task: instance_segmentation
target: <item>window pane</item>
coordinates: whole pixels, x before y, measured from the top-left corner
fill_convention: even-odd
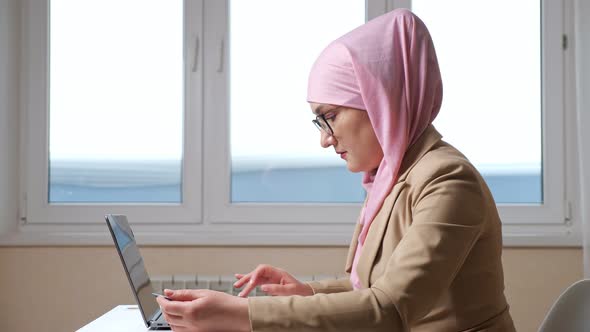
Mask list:
[[[541,92],[541,3],[537,0],[509,1],[480,1],[458,0],[445,1],[429,0],[412,0],[412,9],[428,26],[434,41],[443,78],[444,94],[442,110],[434,123],[446,140],[461,150],[479,169],[489,186],[497,203],[543,203],[542,170]],[[498,23],[499,17],[503,23]]]
[[[330,0],[296,1],[253,0],[249,1],[232,1],[230,5],[230,38],[231,42],[230,69],[230,86],[232,175],[231,198],[233,202],[358,202],[364,199],[364,191],[361,185],[361,174],[353,174],[347,171],[345,164],[332,149],[322,149],[319,144],[320,134],[310,121],[314,118],[306,101],[307,79],[311,66],[321,51],[334,39],[365,22],[365,2],[361,0],[352,1]],[[281,13],[281,15],[271,15],[267,13]]]
[[[181,170],[183,123],[183,0],[51,0],[50,5],[50,137],[49,202],[181,202]]]

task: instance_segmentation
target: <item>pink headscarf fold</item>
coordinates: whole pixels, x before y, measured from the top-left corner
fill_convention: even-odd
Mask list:
[[[409,10],[399,9],[380,16],[359,27],[331,43],[321,54],[313,66],[309,77],[308,94],[308,102],[338,105],[366,110],[384,154],[383,158],[376,172],[364,173],[363,184],[368,194],[368,199],[361,213],[359,222],[363,225],[358,241],[358,245],[352,267],[351,280],[355,289],[362,288],[355,268],[371,224],[396,181],[402,160],[407,149],[433,121],[438,113],[442,100],[442,83],[435,50],[429,33],[423,22]]]

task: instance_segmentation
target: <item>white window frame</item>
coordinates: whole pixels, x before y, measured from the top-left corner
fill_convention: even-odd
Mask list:
[[[74,203],[48,203],[48,152],[49,130],[48,126],[49,102],[49,28],[49,1],[26,0],[23,7],[24,35],[24,54],[26,58],[23,64],[24,81],[27,85],[23,102],[24,113],[27,117],[25,132],[25,155],[26,175],[23,180],[26,194],[23,215],[28,225],[103,223],[105,211],[110,211],[128,215],[131,220],[138,220],[147,224],[157,224],[165,221],[175,223],[201,223],[202,200],[200,186],[202,182],[201,165],[201,154],[202,140],[199,127],[192,130],[184,130],[183,136],[184,154],[182,162],[182,175],[183,183],[190,183],[195,185],[182,185],[183,202],[179,204],[167,203],[134,204]],[[190,66],[185,64],[184,75],[185,84],[184,123],[202,123],[202,76],[200,72],[202,65]],[[202,0],[192,0],[185,2],[184,19],[185,42],[184,57],[196,61],[203,61],[191,53],[196,51],[196,44],[202,33]],[[105,135],[109,135],[109,128],[104,128]],[[192,17],[196,19],[189,20],[185,17]]]
[[[241,227],[248,229],[247,225],[256,224],[258,229],[252,236],[259,237],[266,232],[269,239],[276,238],[283,239],[279,242],[322,244],[330,243],[345,244],[350,240],[352,226],[356,220],[361,207],[360,203],[232,203],[230,194],[231,186],[231,170],[229,96],[229,58],[225,56],[223,67],[228,69],[222,73],[216,70],[220,65],[213,63],[206,64],[205,81],[211,84],[205,87],[205,120],[204,133],[206,142],[216,142],[215,146],[207,143],[204,149],[204,159],[210,161],[204,165],[205,171],[205,219],[212,224],[227,225],[232,228]],[[219,45],[228,39],[228,5],[226,1],[212,2],[208,17],[222,17],[226,19],[216,19],[211,25],[206,24],[210,30],[206,34],[206,44]],[[370,19],[388,11],[387,1],[375,0],[367,0],[366,18]],[[293,230],[286,231],[286,227]]]
[[[22,10],[22,80],[21,105],[24,118],[21,139],[21,165],[26,165],[21,181],[21,198],[19,230],[16,236],[0,240],[0,244],[16,244],[35,245],[54,244],[91,245],[111,243],[103,221],[103,214],[112,212],[128,214],[139,243],[161,245],[348,245],[361,204],[300,204],[232,203],[230,199],[231,161],[229,145],[229,78],[227,2],[216,0],[185,0],[185,18],[190,15],[194,20],[185,19],[185,59],[199,63],[185,64],[185,118],[183,172],[183,204],[47,204],[48,130],[47,126],[48,66],[47,0],[24,0]],[[543,162],[544,204],[537,206],[498,204],[503,223],[505,244],[522,246],[535,245],[577,245],[581,244],[579,202],[575,198],[579,189],[574,153],[569,146],[576,143],[575,133],[564,130],[565,126],[575,126],[574,117],[575,104],[566,103],[565,86],[573,82],[572,52],[561,48],[562,35],[571,35],[573,28],[564,17],[574,17],[569,2],[544,0],[542,9],[543,87]],[[368,0],[366,17],[371,18],[392,9],[402,7],[412,8],[410,0]]]
[[[564,91],[564,66],[555,64],[564,64],[564,52],[561,45],[564,32],[564,6],[560,1],[542,1],[542,107],[543,204],[498,204],[499,213],[503,223],[504,231],[512,244],[529,243],[531,244],[550,241],[558,244],[571,243],[571,216],[566,216],[565,206],[569,204],[565,198],[564,110],[565,106]],[[340,224],[347,225],[354,222],[360,209],[360,204],[242,203],[231,203],[231,160],[229,145],[229,120],[228,99],[229,73],[225,75],[207,76],[206,81],[215,81],[216,90],[210,92],[214,94],[205,107],[206,117],[205,133],[206,141],[217,142],[216,147],[205,147],[205,159],[214,161],[205,166],[205,172],[210,175],[205,182],[205,205],[207,206],[205,219],[213,223],[239,224],[260,223],[269,225],[284,224],[301,225],[312,232],[319,231],[314,228],[326,225],[332,230],[339,229]],[[411,1],[388,1],[387,8],[411,8]],[[227,22],[220,21],[217,28],[222,35]]]
[[[575,119],[576,103],[571,101],[575,100],[575,78],[574,51],[571,46],[564,46],[574,35],[574,8],[570,1],[538,0],[541,4],[541,40],[542,120],[542,153],[543,205],[517,204],[498,204],[498,211],[502,221],[504,244],[511,246],[538,246],[543,245],[566,246],[577,246],[581,244],[581,229],[579,173],[577,167],[576,148],[578,143],[575,134],[576,123]],[[388,0],[390,8],[411,8],[411,0]],[[566,90],[570,92],[566,99]]]

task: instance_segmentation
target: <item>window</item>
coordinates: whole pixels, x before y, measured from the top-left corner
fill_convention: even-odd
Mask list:
[[[474,4],[468,1],[438,1],[417,0],[399,4],[400,7],[410,7],[427,22],[436,46],[443,75],[444,89],[443,108],[435,123],[448,141],[455,145],[471,159],[486,179],[498,204],[504,225],[563,224],[564,216],[563,140],[563,96],[558,87],[563,84],[562,74],[548,63],[563,63],[561,43],[562,10],[559,4],[530,0],[507,12],[495,2]],[[239,110],[233,104],[224,106],[232,113],[230,119],[216,116],[216,123],[231,122],[229,143],[220,135],[215,135],[215,140],[231,146],[232,173],[231,182],[226,180],[229,169],[218,169],[211,204],[211,220],[222,222],[263,222],[314,223],[347,222],[354,216],[364,197],[359,178],[333,167],[340,162],[328,158],[329,151],[317,151],[318,135],[305,128],[306,120],[298,118],[303,111],[291,111],[292,103],[286,103],[280,119],[290,124],[284,131],[273,119],[277,102],[251,106],[247,111],[248,117],[240,118]],[[256,95],[256,88],[240,89],[236,98],[232,71],[228,97],[232,103],[242,95]],[[494,20],[500,15],[508,22],[517,21],[519,25],[499,25]],[[286,100],[279,87],[262,89]],[[309,215],[293,204],[306,202]],[[280,155],[284,146],[289,146],[288,151],[297,153]],[[270,137],[268,142],[254,140],[259,137]],[[338,186],[330,182],[332,178],[340,179]],[[327,202],[317,210],[316,202]],[[224,164],[225,160],[220,157],[215,164]],[[220,107],[215,114],[224,114]],[[465,16],[465,9],[473,14]],[[250,86],[258,87],[262,82]]]
[[[198,130],[183,131],[184,124],[201,122],[202,76],[184,61],[188,52],[196,47],[197,37],[202,31],[202,3],[198,1],[140,1],[52,0],[48,1],[24,1],[23,12],[30,28],[24,40],[23,52],[28,58],[24,61],[27,87],[24,107],[30,120],[27,124],[27,138],[24,215],[27,226],[65,224],[74,229],[76,225],[103,223],[104,214],[110,212],[127,214],[131,220],[144,224],[158,224],[171,219],[176,224],[201,224],[201,136]]]
[[[231,202],[330,202],[362,202],[364,198],[363,188],[359,186],[362,176],[348,172],[343,162],[333,153],[328,153],[319,147],[317,130],[310,124],[311,112],[306,100],[308,74],[313,62],[328,43],[365,22],[365,0],[343,1],[338,0],[309,2],[291,1],[286,9],[286,1],[231,1],[229,11],[230,69],[229,74],[231,158]],[[252,21],[253,14],[265,12],[279,12],[287,10],[289,16],[277,15],[268,15]],[[348,19],[334,19],[323,25],[329,12],[329,17],[345,17]],[[299,24],[304,20],[315,24]]]
[[[446,135],[445,139],[459,148],[479,169],[489,185],[497,203],[543,204],[542,160],[541,104],[541,4],[539,0],[521,1],[516,4],[510,4],[511,11],[497,2],[475,2],[458,0],[445,2],[426,0],[412,0],[412,8],[429,26],[436,44],[445,89],[443,106],[435,124]],[[507,22],[518,22],[518,28],[511,24],[497,24],[498,16]],[[512,52],[497,52],[501,49],[508,49]],[[465,29],[466,25],[474,28]]]
[[[491,185],[508,235],[518,237],[535,227],[535,234],[546,237],[563,235],[565,210],[563,93],[564,75],[562,64],[563,9],[561,2],[531,1],[507,5],[522,20],[503,29],[494,28],[494,36],[480,29],[497,6],[463,1],[438,2],[425,0],[403,1],[349,1],[325,0],[312,2],[259,0],[247,1],[117,1],[118,11],[109,10],[112,2],[92,0],[55,0],[41,2],[25,1],[23,13],[27,28],[24,51],[26,132],[25,228],[89,234],[102,230],[104,213],[126,213],[146,244],[315,244],[338,245],[347,244],[364,195],[359,174],[350,174],[338,158],[319,146],[319,135],[311,123],[311,112],[305,100],[308,74],[311,63],[328,42],[365,21],[395,7],[411,7],[429,25],[439,56],[445,89],[443,108],[435,124],[447,139],[471,158]],[[459,7],[472,13],[468,31],[454,25],[468,17],[452,17]],[[69,16],[79,31],[66,28],[68,7],[90,5]],[[98,85],[115,67],[119,79]],[[495,70],[490,61],[507,61],[506,71]],[[100,27],[108,16],[110,29],[123,22],[109,38],[108,29]],[[346,17],[328,24],[313,24],[333,16]],[[81,27],[86,24],[101,31],[102,38]],[[66,52],[67,37],[75,52]],[[493,122],[508,115],[512,122]],[[507,21],[514,20],[510,13],[501,13]],[[462,121],[481,125],[461,127]],[[52,23],[53,15],[67,15]],[[69,155],[87,159],[72,161]],[[79,83],[69,87],[63,82],[68,81]]]
[[[429,26],[436,44],[443,75],[445,90],[443,109],[435,123],[447,140],[461,149],[479,167],[499,204],[543,204],[541,112],[541,7],[539,1],[521,1],[518,8],[508,11],[495,3],[460,1],[445,2],[424,0],[413,0],[410,6]],[[299,10],[305,14],[292,14],[287,18],[276,16],[283,24],[260,20],[254,25],[245,6],[254,11],[278,11],[271,3],[253,2],[262,7],[254,10],[252,2],[233,2],[230,9],[230,38],[233,42],[230,54],[230,95],[232,171],[231,186],[231,202],[363,202],[365,191],[358,185],[362,176],[346,171],[341,161],[317,147],[317,135],[308,126],[307,106],[304,102],[306,71],[316,54],[306,56],[309,49],[320,50],[341,31],[332,32],[340,22],[346,24],[342,32],[361,24],[363,1],[338,7],[351,13],[336,13],[332,15],[351,17],[357,12],[357,20],[336,21],[320,30],[313,25],[298,26],[296,22],[302,17],[316,12],[316,4],[307,9],[302,2],[288,11],[295,13]],[[332,36],[309,46],[310,36],[324,33]],[[519,21],[519,26],[497,24],[495,19],[501,16],[507,21]],[[275,26],[271,35],[264,34],[266,23]],[[515,52],[497,52],[506,46]],[[321,21],[322,17],[308,18],[309,22]],[[253,44],[249,36],[262,36]],[[281,125],[287,117],[289,126]],[[275,54],[270,58],[259,54]],[[465,26],[474,27],[465,32]],[[464,15],[465,10],[473,15]],[[503,134],[497,134],[500,127]]]
[[[435,124],[446,135],[445,139],[456,146],[472,160],[486,180],[499,206],[504,224],[531,223],[564,223],[564,155],[561,148],[563,133],[563,94],[558,86],[563,84],[562,72],[550,64],[563,63],[563,52],[560,42],[559,27],[563,26],[562,20],[563,10],[557,2],[533,0],[514,2],[492,2],[412,0],[412,9],[427,22],[436,45],[444,83],[444,97],[443,106]]]
[[[49,77],[49,203],[122,203],[139,202],[182,203],[181,184],[184,85],[183,68],[183,1],[142,1],[51,0],[50,4]],[[133,17],[133,24],[129,24],[129,17]]]

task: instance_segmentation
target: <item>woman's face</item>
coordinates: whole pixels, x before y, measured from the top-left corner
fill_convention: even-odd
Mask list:
[[[335,150],[347,163],[347,168],[352,172],[370,172],[377,169],[383,157],[383,152],[375,134],[366,111],[362,110],[334,105],[310,103],[313,113],[317,116],[323,115],[333,132],[333,136],[321,129],[320,145],[325,148],[333,146]]]

